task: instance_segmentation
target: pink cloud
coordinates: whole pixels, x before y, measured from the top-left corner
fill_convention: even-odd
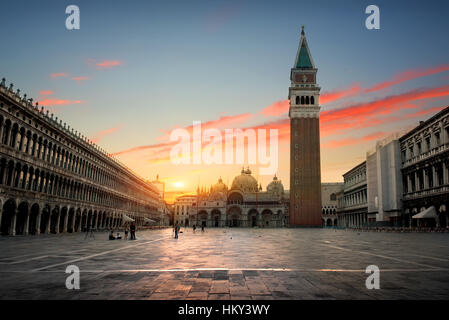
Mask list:
[[[96,133],[94,137],[90,140],[94,143],[97,143],[102,139],[107,136],[112,134],[122,129],[122,125],[118,125],[120,126],[113,127]]]
[[[399,73],[389,80],[376,84],[368,88],[363,88],[358,84],[354,84],[346,88],[336,90],[329,92],[323,92],[320,97],[319,104],[327,104],[342,99],[362,94],[370,93],[382,90],[401,83],[422,77],[424,77],[444,72],[449,71],[449,65],[441,65],[436,67],[424,69],[415,69],[409,70]],[[289,109],[289,100],[282,100],[284,101],[279,101],[263,109],[261,113],[268,116],[278,116],[287,113]]]
[[[377,132],[358,138],[349,138],[337,140],[334,140],[327,143],[321,144],[322,149],[323,148],[335,148],[348,146],[352,145],[356,145],[362,143],[378,140],[385,137],[389,133],[381,132]]]
[[[66,77],[69,75],[66,73],[51,73],[50,76],[52,78]]]
[[[89,80],[89,77],[85,76],[79,76],[77,77],[72,77],[72,80],[76,81],[78,83],[82,83],[80,82],[85,81]]]
[[[44,106],[60,106],[65,105],[80,104],[84,102],[80,100],[73,100],[57,99],[45,98],[45,99],[38,101],[39,105]]]
[[[55,93],[51,90],[41,90],[43,91],[39,91],[39,94],[42,96],[52,95]]]
[[[121,61],[117,60],[103,60],[105,61],[95,63],[96,67],[99,69],[107,69],[115,67],[120,66],[123,64]]]
[[[442,72],[449,71],[449,65],[441,65],[436,67],[424,69],[414,69],[399,73],[399,74],[395,75],[392,79],[375,85],[370,88],[364,90],[368,93],[378,91],[398,84],[415,79],[428,76]]]

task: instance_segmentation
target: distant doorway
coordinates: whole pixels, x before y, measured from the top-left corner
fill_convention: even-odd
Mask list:
[[[256,216],[252,216],[251,219],[251,225],[252,227],[256,227],[257,223],[256,222]]]

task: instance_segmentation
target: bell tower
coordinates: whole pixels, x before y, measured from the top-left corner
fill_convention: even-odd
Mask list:
[[[289,218],[290,226],[317,227],[322,226],[321,211],[321,183],[320,158],[319,113],[320,109],[319,102],[320,88],[317,84],[316,79],[317,69],[313,61],[307,42],[303,25],[296,58],[290,74],[291,84],[289,90],[290,107],[289,112],[291,137],[290,138],[290,203]]]

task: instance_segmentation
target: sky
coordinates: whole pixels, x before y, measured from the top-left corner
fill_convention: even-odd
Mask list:
[[[305,32],[313,59],[318,70],[317,81],[321,88],[320,106],[321,164],[323,182],[342,182],[342,174],[363,161],[376,142],[396,132],[404,132],[449,105],[449,43],[447,39],[449,2],[445,1],[234,1],[32,1],[3,1],[0,19],[4,37],[0,51],[0,75],[50,110],[56,116],[109,152],[145,179],[155,180],[157,173],[171,195],[196,190],[197,186],[209,187],[221,177],[228,185],[240,172],[242,164],[204,164],[176,165],[168,158],[174,144],[169,141],[169,134],[176,128],[190,128],[194,121],[201,121],[204,128],[252,128],[279,129],[278,175],[288,190],[289,182],[289,144],[288,99],[289,78],[299,44],[301,25],[305,25]],[[374,3],[380,8],[380,30],[368,30],[365,26],[365,7]],[[80,30],[66,30],[66,6],[73,4],[80,8]],[[259,164],[250,164],[252,172],[265,188],[274,176],[260,174]]]

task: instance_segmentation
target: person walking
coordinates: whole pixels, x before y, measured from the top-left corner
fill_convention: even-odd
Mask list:
[[[204,226],[205,228],[204,222],[201,227],[201,231],[204,232]]]
[[[193,224],[193,233],[195,233],[196,228],[196,224]]]
[[[127,240],[128,238],[128,234],[129,232],[128,227],[126,227],[124,233],[125,234],[124,239]]]
[[[177,239],[178,239],[178,226],[177,222],[174,226],[174,235],[175,233],[174,238]]]

